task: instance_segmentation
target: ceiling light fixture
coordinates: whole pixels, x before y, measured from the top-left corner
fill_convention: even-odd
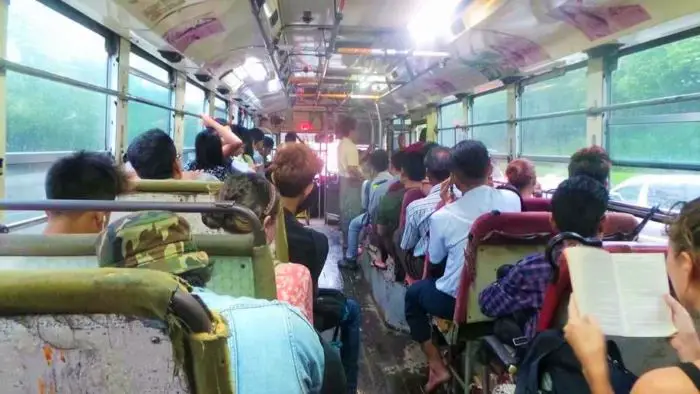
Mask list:
[[[450,24],[446,21],[452,21],[459,0],[439,0],[428,2],[418,9],[414,16],[408,24],[408,29],[412,37],[416,43],[421,44],[429,43],[440,37],[447,37],[451,34],[450,29]]]
[[[258,81],[262,81],[266,79],[268,74],[267,70],[260,60],[253,57],[249,57],[244,61],[243,67],[248,74],[253,80]]]
[[[221,79],[226,85],[230,87],[232,91],[236,91],[243,85],[243,81],[242,81],[235,75],[235,71],[232,71],[223,76]]]

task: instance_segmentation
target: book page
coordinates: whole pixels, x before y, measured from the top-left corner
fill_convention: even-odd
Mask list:
[[[665,264],[665,256],[661,253],[621,253],[612,254],[622,306],[624,321],[626,328],[624,336],[631,337],[668,337],[675,332],[670,309],[665,302],[663,296],[670,293]]]
[[[573,292],[581,314],[594,316],[600,325],[603,332],[607,335],[623,336],[626,331],[622,316],[622,306],[618,291],[618,285],[611,255],[603,249],[584,246],[568,247],[564,252],[569,268]]]

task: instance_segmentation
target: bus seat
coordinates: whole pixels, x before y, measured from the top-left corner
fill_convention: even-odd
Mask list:
[[[513,264],[528,255],[538,252],[544,251],[547,243],[554,234],[554,230],[551,225],[550,216],[548,212],[534,212],[506,213],[492,212],[481,216],[474,222],[469,235],[469,241],[465,254],[465,269],[463,269],[457,297],[456,306],[453,321],[458,324],[467,324],[483,322],[492,320],[481,313],[478,303],[478,293],[496,280],[496,270],[504,264]]]
[[[531,212],[543,212],[541,211],[551,212],[551,199],[541,198],[532,197],[530,198],[523,198],[523,205],[524,211]]]
[[[176,202],[213,202],[215,196],[222,184],[221,182],[193,181],[174,180],[141,180],[134,182],[130,192],[119,196],[117,199],[121,201],[143,201]],[[218,234],[222,230],[214,230],[210,229],[203,224],[200,213],[178,213],[190,223],[191,231],[196,234]],[[129,213],[113,212],[109,221],[113,222]]]
[[[267,245],[255,246],[253,236],[249,234],[193,234],[193,239],[198,248],[208,254],[214,265],[212,277],[207,287],[218,293],[233,296],[245,296],[270,299],[276,299],[274,267],[270,250]],[[7,234],[0,236],[0,270],[15,269],[60,269],[95,268],[97,264],[95,245],[96,235],[57,235]]]
[[[605,220],[603,224],[604,239],[607,241],[635,241],[633,240],[627,239],[629,235],[633,233],[640,221],[635,216],[626,213],[612,212],[606,212]]]
[[[32,392],[46,393],[73,392],[107,393],[126,392],[212,393],[233,394],[227,341],[228,328],[220,316],[210,312],[188,292],[186,287],[169,274],[150,270],[99,269],[78,270],[10,270],[0,275],[0,333],[0,350],[5,355],[0,362],[0,378],[5,386],[3,392],[10,394]]]
[[[677,361],[677,355],[668,342],[668,338],[633,338],[611,337],[621,349],[623,359],[627,368],[634,373],[638,375],[655,368],[670,365]],[[546,291],[543,304],[538,317],[538,332],[550,329],[563,327],[567,320],[567,309],[572,289],[569,273],[568,265],[564,256],[561,256],[558,262],[559,268],[559,274],[555,281],[549,285]],[[667,246],[663,244],[626,242],[605,242],[603,248],[612,253],[666,253]]]

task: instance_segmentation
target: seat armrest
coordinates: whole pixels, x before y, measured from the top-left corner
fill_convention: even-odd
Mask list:
[[[515,349],[503,343],[495,335],[490,335],[482,338],[482,347],[490,353],[507,369],[518,364],[518,360],[516,354]]]

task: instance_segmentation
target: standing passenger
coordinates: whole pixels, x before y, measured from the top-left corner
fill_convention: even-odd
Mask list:
[[[453,317],[461,274],[465,264],[464,255],[471,227],[478,217],[495,210],[503,212],[519,212],[521,207],[520,200],[517,195],[509,191],[495,189],[487,185],[488,178],[492,171],[492,166],[488,151],[482,142],[472,140],[466,140],[459,143],[454,147],[451,160],[451,175],[455,186],[462,192],[462,196],[452,203],[434,213],[430,219],[428,252],[431,264],[441,264],[445,261],[444,275],[438,279],[427,279],[416,282],[407,289],[405,300],[405,314],[413,340],[421,344],[423,350],[427,357],[430,369],[428,382],[425,388],[426,392],[432,392],[450,379],[450,374],[443,362],[438,349],[431,341],[431,328],[429,316],[452,319]]]
[[[343,245],[347,247],[348,239],[347,237],[350,221],[361,213],[362,209],[361,204],[361,187],[364,177],[360,168],[360,162],[358,150],[356,143],[358,137],[356,128],[357,124],[355,118],[343,117],[338,124],[338,134],[342,138],[338,146],[338,156],[339,163],[338,167],[340,180],[340,209],[341,229],[343,236]]]

